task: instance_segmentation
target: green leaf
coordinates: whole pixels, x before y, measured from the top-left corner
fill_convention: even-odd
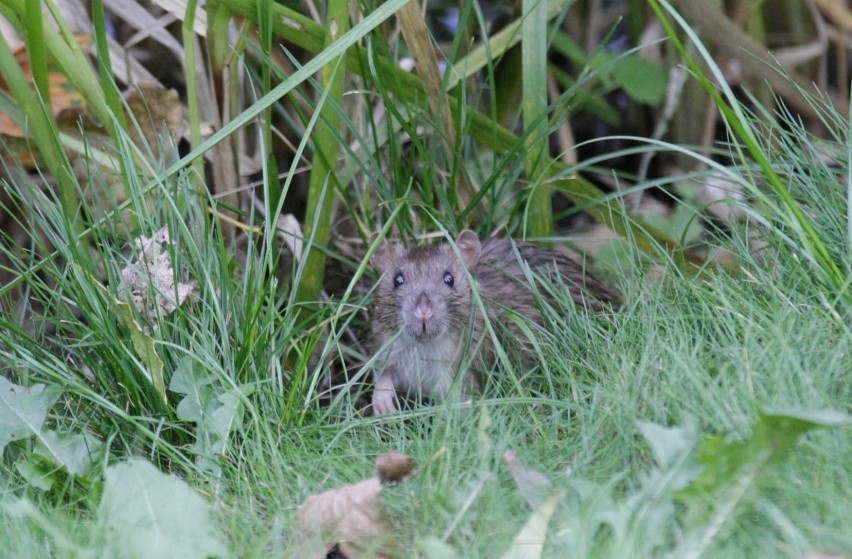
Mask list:
[[[150,380],[164,402],[167,402],[165,390],[165,385],[163,371],[164,365],[156,350],[154,338],[144,331],[141,325],[136,321],[130,304],[115,298],[110,294],[108,294],[111,306],[119,322],[129,331],[133,347],[140,361],[144,364]]]
[[[167,399],[164,376],[164,365],[156,350],[155,341],[136,320],[131,305],[124,301],[115,297],[107,288],[102,285],[98,279],[83,271],[85,275],[89,277],[92,285],[96,286],[108,302],[119,323],[129,331],[134,350],[144,366],[148,379],[152,384],[163,402],[167,404]]]
[[[216,377],[192,360],[186,359],[180,362],[172,378],[169,389],[174,392],[185,395],[178,404],[176,411],[180,420],[197,423],[196,440],[191,449],[198,455],[198,464],[204,469],[218,474],[220,470],[215,457],[225,452],[229,436],[234,427],[242,424],[242,409],[239,391],[235,389],[224,392],[217,391],[218,383]]]
[[[621,88],[635,101],[655,106],[659,105],[665,97],[668,85],[668,75],[666,69],[655,63],[637,55],[628,55],[616,61],[611,68],[611,74]]]
[[[59,433],[52,430],[47,430],[40,433],[34,453],[55,465],[64,469],[69,473],[79,477],[87,478],[101,459],[104,448],[104,443],[92,435],[84,432],[78,433]]]
[[[676,490],[684,487],[690,483],[698,473],[698,469],[691,464],[693,451],[698,441],[698,428],[696,419],[689,417],[684,427],[667,428],[653,423],[638,421],[637,425],[646,441],[651,448],[656,462],[665,472],[666,490]],[[649,481],[654,479],[655,470],[648,477]]]
[[[645,216],[646,222],[655,227],[669,237],[685,244],[689,243],[696,240],[700,237],[702,230],[701,220],[697,218],[697,211],[686,204],[679,204],[671,215],[664,215],[650,214]]]
[[[36,459],[30,459],[26,460],[20,460],[15,463],[15,467],[18,472],[31,486],[44,491],[51,489],[57,478],[55,467],[50,466],[46,466],[42,460]]]
[[[209,557],[223,557],[228,555],[221,533],[211,522],[209,504],[184,482],[176,477],[162,473],[145,460],[132,459],[125,463],[107,468],[105,485],[98,511],[98,522],[110,531],[110,548],[104,556],[134,557],[141,559],[203,559]]]
[[[698,461],[704,468],[689,486],[675,493],[675,497],[688,507],[684,522],[685,531],[683,541],[668,557],[699,558],[721,537],[724,526],[728,525],[759,480],[771,467],[781,462],[794,447],[800,436],[816,428],[848,425],[850,421],[846,414],[828,411],[798,411],[766,410],[759,413],[751,435],[745,438],[734,440],[725,435],[713,437],[701,444],[698,454]]]
[[[59,389],[52,386],[48,388],[41,384],[26,388],[14,384],[0,375],[0,455],[8,443],[17,440],[28,438],[39,433],[46,417],[49,408],[56,402],[60,395]]]
[[[181,360],[178,364],[173,375],[169,386],[169,390],[176,393],[186,395],[178,404],[177,411],[178,418],[184,421],[202,422],[205,409],[215,397],[211,385],[216,382],[216,378],[213,374],[206,371],[192,359],[187,358]]]

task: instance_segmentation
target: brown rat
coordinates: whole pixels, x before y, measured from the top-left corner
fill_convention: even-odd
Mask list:
[[[483,335],[483,320],[473,296],[469,276],[472,275],[489,319],[498,320],[507,309],[535,322],[541,322],[541,315],[525,278],[518,256],[537,274],[558,273],[569,289],[574,301],[598,311],[618,303],[619,295],[584,272],[581,266],[562,253],[530,243],[497,238],[491,238],[482,243],[474,232],[466,230],[460,233],[453,246],[449,244],[417,246],[406,249],[396,242],[383,241],[370,260],[372,265],[381,275],[371,311],[372,337],[371,351],[378,354],[373,402],[374,413],[379,416],[397,410],[396,395],[441,399],[446,396],[460,370],[485,368],[491,358],[489,335]],[[473,375],[467,374],[461,379],[463,392],[476,383]]]

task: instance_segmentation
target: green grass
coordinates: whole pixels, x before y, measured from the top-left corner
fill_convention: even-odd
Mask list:
[[[847,307],[832,305],[818,276],[806,273],[806,264],[789,258],[772,230],[762,230],[770,245],[755,257],[740,249],[740,268],[687,279],[672,265],[624,280],[627,304],[608,324],[562,301],[554,305],[545,330],[536,331],[543,349],[541,367],[523,370],[495,372],[484,395],[470,406],[423,408],[381,424],[358,416],[346,399],[332,410],[315,406],[308,385],[321,372],[308,367],[297,398],[289,401],[287,390],[295,377],[275,378],[279,359],[290,346],[305,349],[312,332],[300,331],[287,322],[287,308],[261,278],[237,264],[213,240],[193,243],[191,215],[187,229],[175,228],[185,244],[177,259],[199,282],[199,299],[163,320],[156,336],[168,369],[188,359],[203,367],[216,394],[236,389],[243,404],[243,421],[235,426],[217,471],[193,471],[189,446],[198,430],[173,410],[179,396],[172,392],[167,412],[138,407],[131,412],[113,407],[126,395],[103,373],[123,368],[143,396],[147,392],[124,333],[94,326],[100,312],[99,290],[66,280],[62,288],[93,297],[80,319],[53,308],[55,317],[63,316],[64,349],[85,358],[101,383],[97,389],[82,380],[73,365],[52,361],[48,370],[31,369],[32,380],[62,383],[67,393],[67,406],[51,415],[54,427],[113,435],[112,455],[156,456],[164,466],[179,467],[214,506],[216,519],[234,552],[248,556],[294,557],[294,513],[307,494],[370,477],[375,456],[396,448],[427,466],[416,478],[384,492],[387,507],[403,528],[399,537],[410,546],[437,538],[469,557],[500,556],[530,514],[501,457],[506,450],[516,450],[523,465],[544,473],[559,488],[584,480],[609,487],[604,493],[617,502],[632,492],[653,463],[636,425],[639,420],[677,426],[695,418],[702,433],[747,435],[760,407],[849,411],[852,336]],[[852,512],[852,490],[848,468],[852,455],[848,428],[808,434],[783,465],[769,471],[706,557],[799,557],[805,551],[819,549],[848,553],[852,548],[846,522]],[[8,449],[3,466],[9,480],[4,487],[0,541],[8,542],[9,556],[50,556],[50,550],[100,549],[104,538],[93,519],[99,497],[98,473],[89,481],[73,481],[62,473],[48,495],[29,488],[11,466]],[[585,503],[574,493],[559,506],[551,526],[546,556],[565,557],[570,521]],[[35,521],[13,518],[8,505],[21,495],[35,501],[52,533]],[[835,205],[816,206],[815,222],[836,223],[829,213],[843,210]],[[60,277],[74,268],[55,261],[46,269]],[[342,301],[328,311],[329,318],[349,311]],[[258,267],[267,256],[253,251],[248,260]],[[675,515],[660,519],[659,530],[669,530]],[[118,267],[125,260],[116,254],[102,260]],[[293,410],[307,402],[307,415]],[[432,463],[428,460],[441,449],[447,450]],[[5,338],[4,352],[16,342]]]

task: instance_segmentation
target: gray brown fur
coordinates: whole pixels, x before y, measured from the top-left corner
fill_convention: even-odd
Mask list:
[[[474,232],[465,230],[461,233],[455,243],[458,250],[449,244],[418,246],[407,249],[398,244],[386,241],[378,248],[371,261],[374,268],[381,273],[371,314],[372,334],[371,351],[378,354],[372,410],[379,415],[397,410],[396,396],[439,398],[446,397],[460,369],[482,369],[491,362],[490,337],[482,335],[483,321],[480,311],[476,313],[467,271],[471,271],[489,319],[501,323],[501,317],[507,309],[540,324],[541,316],[517,255],[539,276],[558,275],[568,288],[574,302],[598,311],[618,303],[619,295],[582,270],[580,265],[563,253],[529,243],[491,237],[482,244]],[[461,381],[463,393],[476,384],[474,375],[466,374]],[[452,286],[445,281],[449,272]]]

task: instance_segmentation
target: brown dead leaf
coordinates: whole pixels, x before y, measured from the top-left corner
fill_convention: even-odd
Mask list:
[[[64,75],[57,71],[49,70],[48,79],[53,115],[57,115],[66,109],[84,106],[83,96],[78,92]],[[20,139],[25,137],[24,131],[17,122],[6,113],[0,112],[0,137],[13,140]],[[15,58],[28,81],[32,83],[32,70],[25,44],[21,44],[14,51]],[[31,151],[33,146],[28,142],[22,143],[14,142],[12,143],[21,147],[13,152],[15,157],[23,166],[30,167],[36,164]],[[76,35],[77,42],[84,48],[91,40],[90,36]],[[7,82],[0,75],[0,89],[9,93]]]
[[[141,148],[147,145],[156,157],[159,157],[161,144],[167,148],[183,135],[185,128],[184,109],[177,92],[173,89],[166,89],[158,84],[148,83],[142,83],[135,85],[125,92],[125,100],[129,111],[139,128],[128,122],[129,132],[135,144]],[[163,138],[164,133],[167,137]]]
[[[408,477],[411,473],[415,465],[414,459],[396,451],[391,451],[377,458],[376,463],[376,469],[379,477],[383,482],[393,484],[398,483]]]
[[[327,557],[332,551],[349,559],[364,557],[390,558],[400,547],[393,524],[385,514],[381,500],[383,481],[402,480],[411,472],[414,464],[410,458],[398,452],[391,452],[377,458],[376,465],[381,477],[373,477],[355,484],[346,485],[318,494],[309,496],[298,510],[296,518],[300,529],[310,542],[306,557],[319,559]]]
[[[172,243],[167,228],[163,227],[150,238],[144,237],[137,238],[135,243],[139,252],[137,259],[122,270],[122,281],[121,290],[128,300],[139,312],[148,316],[164,316],[173,312],[193,292],[194,284],[175,283],[175,276],[168,248]]]

